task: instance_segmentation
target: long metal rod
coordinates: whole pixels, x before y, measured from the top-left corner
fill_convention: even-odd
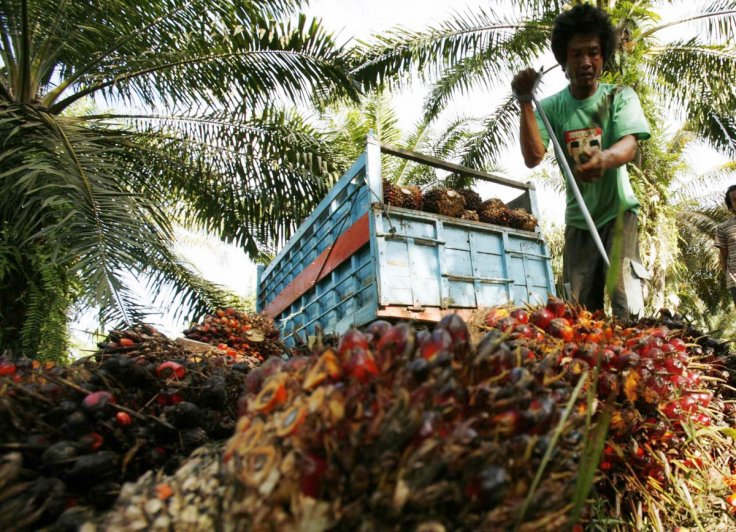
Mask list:
[[[610,262],[594,222],[591,217],[565,156],[545,113],[542,107],[534,94],[532,94],[532,100],[544,123],[554,147],[555,153],[559,163],[563,170],[569,186],[572,190],[589,230],[599,251],[607,266],[610,266]]]
[[[387,154],[453,172],[466,176],[473,177],[523,190],[534,189],[535,187],[533,183],[526,183],[514,180],[499,174],[480,171],[445,161],[438,158],[405,149],[387,145],[380,143],[381,152]]]

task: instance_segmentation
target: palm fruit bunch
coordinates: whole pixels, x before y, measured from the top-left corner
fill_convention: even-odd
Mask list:
[[[222,460],[210,450],[189,459],[174,476],[149,474],[126,489],[100,530],[121,530],[135,522],[152,530],[189,529],[201,523],[224,529],[257,529],[262,526],[290,530],[362,529],[461,530],[491,529],[548,530],[570,527],[570,507],[577,478],[585,472],[580,461],[593,450],[598,427],[611,427],[593,462],[596,486],[593,501],[573,529],[617,529],[653,528],[667,530],[692,523],[688,510],[705,502],[722,512],[700,512],[701,523],[716,530],[731,530],[735,524],[726,509],[733,485],[733,437],[722,424],[735,422],[723,381],[728,348],[665,315],[628,326],[553,299],[539,308],[491,308],[470,330],[456,315],[445,318],[432,332],[376,321],[364,331],[349,331],[333,346],[318,346],[314,355],[283,360],[274,358],[247,375],[235,434],[225,445]],[[673,422],[666,414],[668,403],[710,391],[706,420]],[[669,343],[677,353],[662,360],[688,359],[683,373],[671,372],[666,361],[658,365],[659,373],[630,376],[646,368],[654,347],[670,354]],[[691,383],[677,396],[674,385],[668,394],[648,395],[651,378],[685,376]],[[648,455],[663,465],[665,478],[646,464]],[[653,419],[665,424],[667,431],[649,431]],[[205,494],[215,493],[216,503]]]
[[[509,210],[509,226],[513,228],[528,231],[534,231],[536,228],[538,223],[536,217],[529,213],[523,208]]]
[[[484,201],[478,211],[479,217],[481,222],[504,226],[510,226],[511,217],[509,208],[498,198],[491,198],[491,199]]]
[[[601,453],[598,475],[599,514],[629,522],[634,529],[650,527],[666,530],[708,523],[712,529],[731,530],[736,524],[726,510],[736,506],[736,497],[728,486],[736,486],[736,476],[732,476],[736,462],[733,452],[733,412],[732,375],[728,367],[730,356],[727,344],[708,338],[665,312],[659,320],[648,318],[626,326],[602,315],[573,307],[556,298],[550,298],[546,306],[532,310],[499,308],[490,310],[484,317],[484,325],[507,335],[510,342],[541,360],[555,357],[547,378],[574,381],[586,375],[588,395],[598,398],[584,406],[594,416],[608,416],[610,423],[607,439]]]
[[[461,216],[462,219],[474,221],[479,221],[479,216],[476,210],[468,210],[466,209]]]
[[[530,488],[574,387],[564,382],[546,385],[534,357],[521,355],[495,330],[476,346],[471,343],[467,326],[456,314],[443,319],[432,331],[417,331],[408,325],[376,321],[363,332],[353,329],[342,336],[337,347],[320,347],[313,356],[282,361],[272,359],[248,376],[235,434],[227,443],[223,457],[229,481],[237,484],[238,513],[224,517],[234,529],[253,529],[265,523],[276,529],[367,529],[450,530],[505,529],[521,519],[525,524],[521,530],[550,530],[564,525],[578,457],[582,448],[585,414],[568,411],[563,420],[564,431],[556,443],[555,460],[547,464],[546,475],[530,495]]]
[[[427,191],[423,197],[423,210],[431,213],[438,214],[450,217],[460,217],[465,210],[465,197],[457,191],[442,187],[436,187]]]
[[[93,355],[66,366],[23,359],[17,360],[0,359],[0,447],[18,453],[4,458],[8,464],[20,464],[17,475],[0,487],[0,529],[35,528],[66,522],[90,508],[99,511],[112,505],[123,482],[135,480],[146,471],[161,468],[172,472],[192,450],[213,440],[224,439],[231,435],[237,418],[237,399],[242,393],[246,374],[260,363],[255,357],[232,357],[214,348],[204,353],[191,353],[151,327],[142,325],[125,331],[113,330]]]
[[[89,532],[96,530],[108,532],[120,532],[134,530],[164,531],[177,530],[228,530],[232,528],[222,526],[226,516],[233,513],[225,508],[237,502],[232,492],[235,485],[223,482],[224,472],[222,464],[222,442],[206,445],[194,451],[173,474],[167,474],[162,471],[149,471],[134,483],[125,483],[112,511],[103,515],[85,515],[87,525],[82,529]]]
[[[465,199],[465,209],[472,211],[478,211],[481,206],[483,201],[480,195],[471,188],[462,188],[457,190]]]
[[[184,336],[189,339],[213,345],[233,357],[252,357],[262,361],[271,356],[284,356],[289,354],[280,340],[280,335],[272,320],[260,314],[243,312],[232,308],[217,309],[214,314],[206,314],[201,323],[194,323],[184,331]]]
[[[400,207],[417,210],[422,210],[423,197],[419,187],[414,186],[393,184],[387,180],[383,180],[383,189],[384,203],[397,207]]]

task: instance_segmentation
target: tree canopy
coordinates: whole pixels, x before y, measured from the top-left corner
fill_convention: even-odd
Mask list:
[[[153,292],[169,283],[183,303],[182,311],[196,315],[229,299],[224,290],[199,278],[172,250],[172,220],[200,227],[238,245],[256,258],[263,243],[284,237],[324,194],[334,169],[331,147],[292,109],[297,102],[315,105],[333,95],[355,97],[355,87],[346,73],[344,50],[319,23],[297,14],[301,0],[196,0],[185,2],[170,0],[49,1],[5,0],[0,3],[0,205],[0,341],[4,347],[33,354],[44,334],[44,322],[64,320],[70,304],[80,301],[100,307],[106,320],[131,322],[145,317],[146,311],[126,284],[125,275],[146,276]]]

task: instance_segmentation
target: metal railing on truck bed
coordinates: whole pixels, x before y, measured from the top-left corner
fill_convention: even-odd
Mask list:
[[[502,304],[544,301],[554,289],[549,253],[539,230],[526,231],[386,205],[383,201],[381,154],[394,156],[521,191],[519,195],[506,203],[511,208],[522,207],[538,218],[535,189],[532,183],[522,183],[503,176],[474,170],[422,154],[384,145],[369,137],[366,150],[336,184],[270,264],[258,271],[257,309],[275,319],[286,342],[292,342],[297,334],[303,338],[315,334],[316,330],[341,333],[353,326],[360,326],[378,318],[401,318],[436,321],[449,312],[468,313],[478,308]]]

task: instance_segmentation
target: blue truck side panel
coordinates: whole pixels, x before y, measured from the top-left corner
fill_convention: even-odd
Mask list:
[[[363,325],[379,317],[381,309],[393,307],[415,311],[430,308],[445,310],[478,308],[508,303],[543,302],[555,289],[546,245],[538,231],[530,232],[383,205],[380,170],[380,148],[369,141],[367,152],[348,170],[267,268],[258,270],[257,310],[262,311],[308,266],[362,216],[368,213],[369,241],[322,279],[314,283],[274,318],[286,342],[293,343],[298,335],[303,340],[319,331],[342,333],[352,327]],[[515,202],[528,208],[537,216],[536,199],[533,188],[528,188]]]

